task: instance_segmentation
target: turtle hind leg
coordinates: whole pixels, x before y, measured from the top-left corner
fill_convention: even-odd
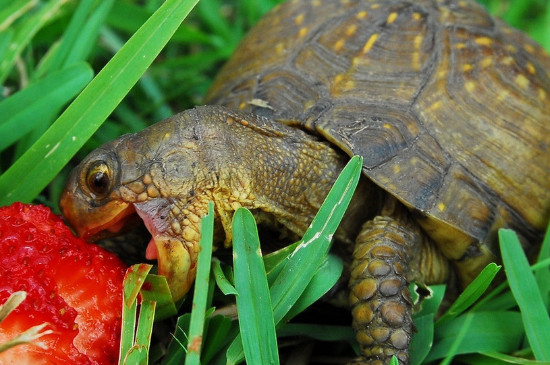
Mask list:
[[[415,222],[410,219],[408,211],[403,207],[393,204],[384,208],[381,215],[365,223],[356,240],[351,268],[349,285],[350,291],[349,298],[352,311],[353,323],[357,339],[360,345],[362,358],[355,362],[372,365],[388,364],[394,354],[401,364],[409,364],[409,344],[414,328],[411,316],[413,302],[408,287],[410,281],[424,281],[421,265],[426,272],[426,263],[436,261],[447,267],[441,270],[441,276],[434,281],[445,281],[448,271],[448,264]],[[431,277],[428,281],[433,282],[435,278]]]

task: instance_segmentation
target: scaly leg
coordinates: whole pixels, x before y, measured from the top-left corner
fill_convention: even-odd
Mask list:
[[[408,212],[397,204],[391,202],[378,217],[365,223],[356,241],[349,284],[353,323],[361,349],[362,359],[358,359],[356,363],[373,365],[386,364],[390,361],[392,355],[396,356],[401,364],[408,364],[409,358],[408,347],[414,327],[411,316],[412,301],[408,287],[410,280],[424,280],[419,267],[436,264],[444,267],[436,281],[444,281],[448,275],[448,263],[434,247],[414,221],[409,218]]]

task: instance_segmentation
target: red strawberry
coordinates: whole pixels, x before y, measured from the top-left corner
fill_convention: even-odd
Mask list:
[[[0,354],[0,364],[116,364],[118,360],[122,301],[122,284],[126,267],[117,257],[97,246],[76,238],[65,224],[46,207],[16,203],[8,207],[0,208],[0,303],[4,303],[13,291],[27,291],[27,299],[0,324],[0,344],[31,327],[46,322],[53,333],[42,337],[38,341],[47,346],[46,350],[31,344],[18,345]]]

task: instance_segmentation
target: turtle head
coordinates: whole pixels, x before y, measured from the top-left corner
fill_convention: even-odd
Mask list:
[[[76,167],[62,194],[60,205],[65,218],[81,237],[94,240],[120,231],[140,217],[152,236],[145,257],[158,260],[159,274],[166,276],[174,298],[179,299],[187,292],[194,280],[199,247],[201,217],[207,214],[209,201],[215,202],[216,220],[225,232],[225,244],[231,243],[233,212],[240,207],[250,208],[265,222],[272,222],[298,235],[303,234],[347,159],[329,145],[303,132],[272,120],[245,113],[235,112],[219,106],[207,106],[186,111],[134,134],[126,135],[95,150]]]
[[[180,114],[138,133],[125,135],[94,150],[73,170],[60,197],[60,207],[66,221],[80,237],[92,241],[119,234],[143,222],[149,231],[152,237],[145,254],[145,258],[158,260],[159,274],[166,276],[175,301],[184,296],[194,281],[197,255],[199,251],[200,218],[206,214],[215,178],[205,178],[204,171],[214,171],[200,152],[202,143],[210,143],[208,133],[197,132],[193,125],[198,123],[196,113],[192,110]]]

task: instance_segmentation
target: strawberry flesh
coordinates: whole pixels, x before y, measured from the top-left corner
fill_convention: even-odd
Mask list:
[[[0,343],[12,338],[31,327],[46,322],[53,333],[37,340],[46,346],[46,350],[31,344],[19,345],[0,354],[0,364],[116,364],[118,360],[122,299],[122,284],[126,267],[117,257],[97,246],[76,238],[62,220],[46,207],[16,203],[8,207],[0,208],[0,303],[5,302],[14,291],[27,291],[27,299],[0,324]]]

